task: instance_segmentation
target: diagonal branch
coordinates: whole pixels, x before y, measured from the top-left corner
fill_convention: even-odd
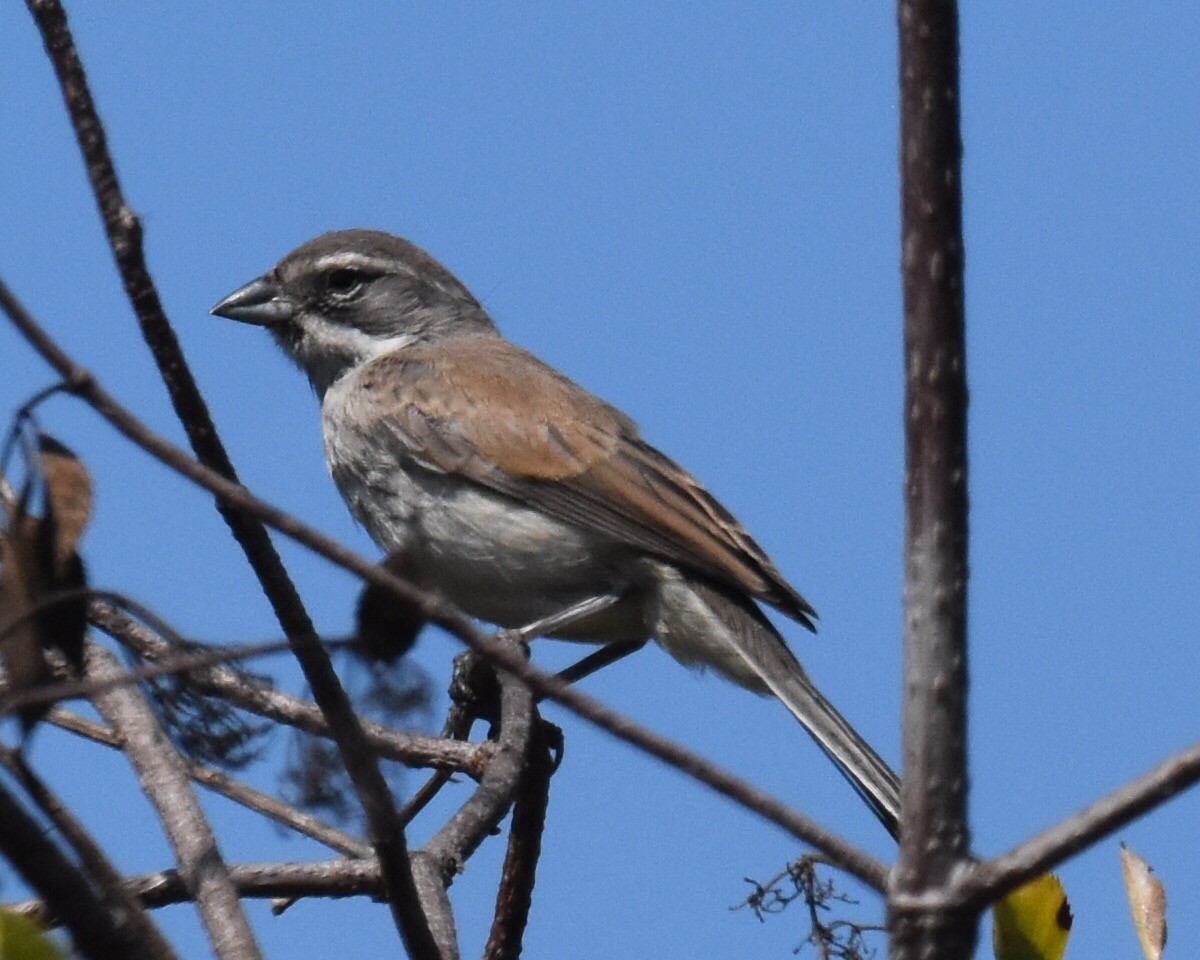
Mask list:
[[[122,280],[177,413],[201,462],[229,481],[236,482],[235,474],[164,312],[143,256],[141,224],[123,198],[106,139],[60,0],[27,0],[55,69]],[[435,946],[417,906],[405,840],[389,789],[327,655],[320,646],[311,621],[262,523],[227,500],[218,500],[218,507],[249,561],[288,638],[315,699],[329,722],[330,730],[362,806],[389,890],[389,901],[401,938],[413,956],[437,957]]]
[[[329,726],[317,705],[311,701],[284,693],[241,672],[221,665],[192,673],[191,682],[200,690],[222,698],[234,705],[264,718],[300,729],[312,735],[330,737]],[[380,756],[411,766],[463,772],[476,779],[481,775],[491,748],[490,744],[474,744],[402,732],[364,718],[362,725],[371,748]],[[97,601],[89,605],[89,619],[97,627],[140,656],[153,661],[172,655],[174,648],[150,629],[110,604]]]
[[[71,847],[111,910],[123,915],[129,934],[138,939],[147,955],[158,960],[178,960],[176,953],[155,924],[150,919],[139,902],[126,887],[122,876],[80,822],[29,766],[20,752],[3,749],[0,753],[0,763],[23,788]]]
[[[979,909],[1087,847],[1200,781],[1200,741],[1187,749],[1163,761],[1137,779],[1119,788],[1055,826],[1023,843],[1006,854],[978,864],[965,874],[951,895],[954,901]]]
[[[158,956],[143,942],[135,926],[126,924],[118,913],[106,906],[81,871],[44,832],[42,825],[23,808],[4,787],[0,784],[0,822],[5,826],[0,831],[0,851],[25,881],[43,898],[41,918],[62,922],[70,931],[76,948],[90,960],[158,960]]]
[[[209,824],[189,784],[183,762],[170,743],[149,706],[134,688],[118,686],[96,695],[93,704],[122,740],[125,754],[136,771],[145,794],[156,810],[176,855],[184,882],[194,898],[216,955],[223,960],[258,960],[261,956]],[[120,675],[123,667],[112,653],[93,641],[85,645],[86,675],[101,678]]]

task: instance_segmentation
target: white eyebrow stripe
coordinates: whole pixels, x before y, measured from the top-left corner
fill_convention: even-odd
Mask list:
[[[395,268],[395,261],[357,252],[345,251],[327,255],[316,261],[315,268],[319,271],[323,271],[338,269],[353,269],[368,272],[382,273]]]

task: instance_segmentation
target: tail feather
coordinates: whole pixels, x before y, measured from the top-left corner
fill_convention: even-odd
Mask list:
[[[655,635],[659,643],[681,662],[711,666],[741,686],[773,695],[783,703],[830,758],[890,834],[898,839],[900,804],[900,780],[895,772],[817,689],[772,624],[753,601],[732,589],[685,575],[664,565],[656,600]]]
[[[771,691],[790,711],[833,762],[893,838],[899,838],[900,778],[823,695],[796,664],[796,669],[783,676],[759,675]]]

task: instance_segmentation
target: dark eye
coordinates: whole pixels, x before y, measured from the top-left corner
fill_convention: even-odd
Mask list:
[[[329,272],[326,277],[326,288],[332,294],[343,297],[351,295],[357,291],[364,281],[365,277],[360,271],[348,268],[337,268]]]

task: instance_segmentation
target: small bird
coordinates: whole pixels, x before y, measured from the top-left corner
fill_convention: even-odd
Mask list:
[[[755,601],[767,603],[812,631],[814,609],[786,580],[738,521],[684,469],[644,440],[631,419],[502,336],[486,311],[458,279],[418,246],[385,232],[358,229],[324,233],[288,254],[269,272],[238,289],[211,309],[215,315],[266,327],[309,378],[321,401],[324,447],[329,469],[352,514],[411,581],[443,597],[473,617],[511,629],[565,613],[551,636],[604,643],[653,639],[682,664],[709,667],[749,690],[777,697],[822,747],[893,836],[898,832],[899,780],[893,771],[821,694]]]

